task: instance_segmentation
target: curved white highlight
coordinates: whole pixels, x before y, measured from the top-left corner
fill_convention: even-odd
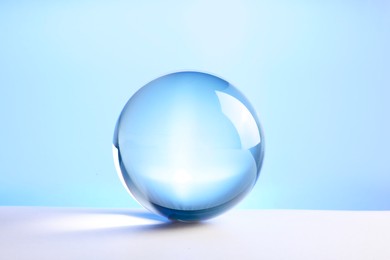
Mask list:
[[[252,115],[250,111],[237,99],[225,93],[220,91],[216,91],[221,107],[222,111],[231,121],[237,129],[240,138],[241,144],[243,149],[248,149],[253,147],[257,145],[261,141],[258,127],[255,120]]]

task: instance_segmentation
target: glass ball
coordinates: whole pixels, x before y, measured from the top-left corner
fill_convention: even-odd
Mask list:
[[[228,210],[244,198],[253,187],[259,175],[263,159],[264,143],[260,123],[253,108],[245,97],[233,86],[228,82],[215,76],[198,72],[177,72],[157,78],[140,89],[132,96],[123,109],[116,124],[113,143],[114,158],[120,178],[132,196],[147,209],[172,220],[187,221],[198,221],[214,217]]]

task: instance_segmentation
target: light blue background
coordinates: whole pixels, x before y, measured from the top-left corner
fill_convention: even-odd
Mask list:
[[[125,103],[136,90],[156,77],[179,70],[197,70],[218,75],[235,85],[247,96],[257,110],[263,124],[266,140],[266,155],[259,182],[251,194],[240,204],[240,208],[356,209],[390,209],[390,6],[387,0],[367,1],[150,1],[3,1],[0,7],[0,205],[92,206],[97,207],[134,207],[138,206],[121,185],[114,168],[111,149],[112,136],[116,119]]]

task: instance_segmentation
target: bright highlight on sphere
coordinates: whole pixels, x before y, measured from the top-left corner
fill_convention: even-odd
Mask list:
[[[139,203],[149,210],[173,220],[188,221],[197,221],[215,217],[237,204],[253,187],[259,175],[264,155],[264,143],[260,123],[253,108],[245,97],[234,87],[226,81],[208,74],[197,72],[178,72],[161,77],[145,85],[132,96],[123,109],[116,124],[113,143],[114,159],[121,179],[128,190]]]

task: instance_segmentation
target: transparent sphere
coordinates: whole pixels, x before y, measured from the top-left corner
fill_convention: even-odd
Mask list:
[[[161,77],[147,84],[132,96],[123,109],[118,119],[114,135],[113,147],[116,166],[122,181],[136,200],[147,209],[170,219],[184,221],[197,221],[207,219],[221,214],[239,202],[253,187],[258,177],[263,159],[264,145],[260,124],[253,108],[245,97],[234,87],[224,80],[208,74],[196,72],[178,72]]]

